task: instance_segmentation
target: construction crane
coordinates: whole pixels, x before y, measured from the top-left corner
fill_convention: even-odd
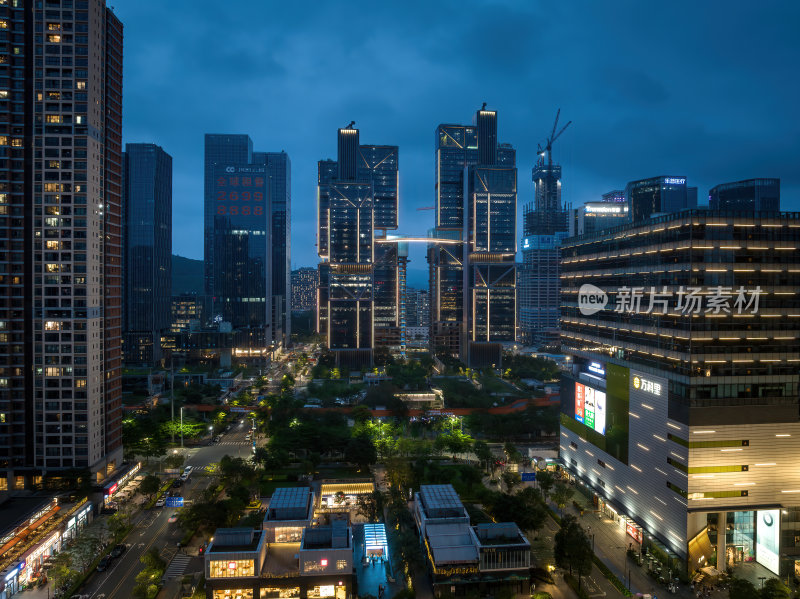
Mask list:
[[[540,144],[538,144],[537,154],[539,158],[538,159],[537,166],[544,166],[545,155],[547,158],[548,166],[552,168],[552,144],[558,139],[571,123],[572,121],[567,122],[556,134],[556,130],[560,114],[560,107],[557,112],[557,113],[551,134],[547,139],[544,147]]]

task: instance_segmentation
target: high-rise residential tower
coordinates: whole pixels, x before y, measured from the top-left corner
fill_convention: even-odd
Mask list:
[[[477,112],[473,126],[441,124],[436,129],[436,221],[432,236],[440,240],[450,240],[455,243],[432,243],[428,250],[431,317],[431,343],[434,351],[456,355],[471,366],[500,364],[501,342],[514,342],[516,325],[516,187],[517,179],[515,151],[509,144],[497,144],[497,112],[482,109]]]
[[[127,364],[155,366],[161,359],[160,336],[171,326],[172,198],[172,157],[156,144],[127,144],[123,157],[124,171],[123,193],[125,212],[124,229],[125,249],[124,356]]]
[[[38,487],[77,469],[88,469],[94,482],[103,480],[121,464],[122,212],[122,24],[101,0],[83,0],[68,8],[29,2],[8,3],[3,9],[0,49],[7,58],[0,81],[0,104],[10,116],[0,128],[0,211],[0,241],[6,248],[0,271],[0,490]]]
[[[251,139],[247,135],[207,134],[205,138],[205,290],[208,297],[212,316],[231,323],[233,328],[249,332],[250,349],[263,348],[273,343],[280,345],[287,343],[289,331],[288,315],[284,314],[290,251],[287,234],[290,218],[290,161],[285,153],[253,152]],[[277,283],[282,294],[275,297],[272,283]],[[278,240],[272,239],[276,232],[274,218],[279,221],[277,228]]]
[[[320,257],[319,274],[317,330],[327,336],[329,349],[335,353],[339,363],[354,366],[372,363],[375,347],[399,348],[401,344],[401,322],[398,273],[398,247],[396,243],[386,242],[387,231],[397,229],[398,203],[398,148],[394,146],[360,145],[359,131],[351,125],[338,131],[338,161],[325,160],[318,162],[318,252]]]

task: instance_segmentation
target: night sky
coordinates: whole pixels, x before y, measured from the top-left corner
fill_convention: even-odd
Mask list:
[[[498,139],[517,148],[520,212],[532,196],[531,172],[537,145],[549,134],[557,108],[572,124],[556,143],[554,157],[563,167],[563,200],[577,206],[631,180],[664,174],[686,175],[703,203],[715,183],[754,177],[781,177],[784,210],[800,210],[800,34],[800,2],[776,2],[504,1],[307,2],[172,0],[115,0],[115,11],[125,25],[124,92],[124,142],[159,143],[173,158],[173,253],[202,259],[203,133],[249,133],[257,150],[288,152],[292,162],[292,267],[316,264],[315,237],[316,160],[336,157],[336,130],[355,119],[363,143],[400,145],[401,232],[421,234],[433,225],[433,212],[415,209],[434,204],[434,130],[438,123],[469,123],[483,101],[498,112]],[[423,285],[424,252],[413,252],[409,284]]]

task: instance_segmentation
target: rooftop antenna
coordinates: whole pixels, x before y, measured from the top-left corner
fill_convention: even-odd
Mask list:
[[[483,102],[481,109],[481,111],[484,111],[486,109],[487,103],[485,102]]]
[[[348,129],[352,129],[355,123],[355,121],[351,121],[347,126],[346,128]]]

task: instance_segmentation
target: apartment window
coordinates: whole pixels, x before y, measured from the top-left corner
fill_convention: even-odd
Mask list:
[[[14,489],[16,490],[20,490],[24,489],[24,476],[18,476],[20,475],[16,476],[15,475],[14,484]]]
[[[2,477],[1,479],[0,477],[0,491],[7,491],[8,489],[8,482],[7,478]]]
[[[57,34],[49,34],[47,37],[47,41],[51,43],[60,43],[61,41],[61,35]]]

